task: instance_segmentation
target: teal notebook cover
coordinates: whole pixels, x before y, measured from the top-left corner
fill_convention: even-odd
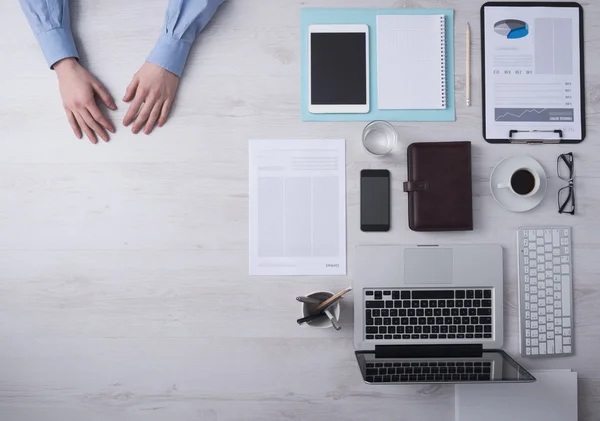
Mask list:
[[[454,11],[450,9],[378,9],[344,8],[333,9],[319,8],[303,8],[301,12],[301,121],[327,122],[338,121],[374,121],[372,120],[431,122],[436,121],[455,121],[454,63]],[[422,15],[446,15],[446,42],[447,108],[442,110],[378,110],[377,70],[377,48],[376,15],[390,15],[391,14]],[[308,26],[312,24],[368,24],[370,33],[370,112],[363,114],[311,114],[308,110]]]

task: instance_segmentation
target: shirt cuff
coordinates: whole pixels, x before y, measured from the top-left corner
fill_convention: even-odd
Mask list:
[[[154,48],[145,61],[158,65],[180,77],[181,77],[191,46],[191,44],[183,40],[175,38],[166,34],[162,34]]]
[[[37,35],[38,41],[48,64],[51,69],[59,61],[65,58],[72,57],[79,59],[78,51],[77,51],[71,30],[66,28],[57,28],[49,31],[40,33]]]

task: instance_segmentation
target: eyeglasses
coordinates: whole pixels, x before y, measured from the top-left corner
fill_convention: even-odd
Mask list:
[[[568,153],[566,154],[561,154],[557,160],[557,169],[558,177],[563,180],[568,182],[568,186],[561,188],[558,193],[558,212],[561,214],[565,213],[571,215],[575,215],[575,204],[574,181],[574,160],[573,153]]]

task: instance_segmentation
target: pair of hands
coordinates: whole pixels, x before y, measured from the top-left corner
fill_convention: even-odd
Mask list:
[[[60,92],[67,117],[76,137],[81,138],[84,133],[92,143],[98,143],[98,136],[105,141],[110,140],[107,132],[115,133],[115,127],[105,116],[99,108],[96,102],[96,96],[111,110],[116,110],[117,106],[111,96],[101,83],[74,58],[68,58],[60,61],[54,66],[58,79]],[[126,91],[123,101],[131,103],[123,121],[124,126],[129,126],[133,121],[132,132],[137,134],[143,127],[145,134],[150,134],[157,123],[160,128],[166,123],[177,89],[179,81],[179,77],[157,65],[146,62],[134,76]]]

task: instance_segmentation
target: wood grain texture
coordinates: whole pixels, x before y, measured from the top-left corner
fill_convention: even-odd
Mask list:
[[[109,144],[93,145],[73,138],[61,106],[54,74],[49,71],[17,2],[4,1],[0,7],[0,232],[0,419],[4,421],[271,420],[453,420],[453,387],[369,387],[361,383],[352,348],[352,298],[342,300],[342,331],[301,329],[294,323],[301,310],[293,297],[318,289],[338,290],[353,282],[355,247],[360,244],[419,243],[500,243],[505,250],[505,349],[515,357],[518,353],[518,333],[515,233],[518,226],[532,224],[569,224],[573,226],[575,283],[576,357],[521,362],[528,368],[571,368],[580,372],[580,420],[597,420],[600,412],[600,259],[600,198],[599,135],[600,89],[600,2],[582,1],[585,9],[588,139],[578,146],[491,146],[481,138],[479,0],[369,0],[368,7],[447,7],[456,9],[456,123],[397,123],[402,141],[468,140],[473,142],[475,232],[418,234],[407,229],[406,196],[400,191],[407,169],[403,152],[380,161],[370,157],[359,146],[363,123],[300,123],[299,118],[299,13],[301,7],[366,7],[365,0],[229,0],[193,48],[169,123],[149,136],[134,135],[121,126]],[[347,138],[348,277],[269,278],[248,276],[247,138]],[[167,0],[73,1],[73,23],[84,62],[118,99],[128,84],[158,37]],[[540,207],[523,215],[508,213],[495,204],[488,187],[490,170],[501,158],[526,153],[541,161],[549,177],[548,195]],[[359,232],[359,171],[365,168],[389,168],[393,178],[393,230],[385,235]],[[558,153],[574,151],[577,169],[578,216],[561,216],[556,213],[555,196],[560,184],[554,165]],[[472,108],[464,107],[464,33],[467,21],[473,26],[473,64]],[[117,124],[127,111],[124,103],[117,101],[119,110],[109,116]]]

